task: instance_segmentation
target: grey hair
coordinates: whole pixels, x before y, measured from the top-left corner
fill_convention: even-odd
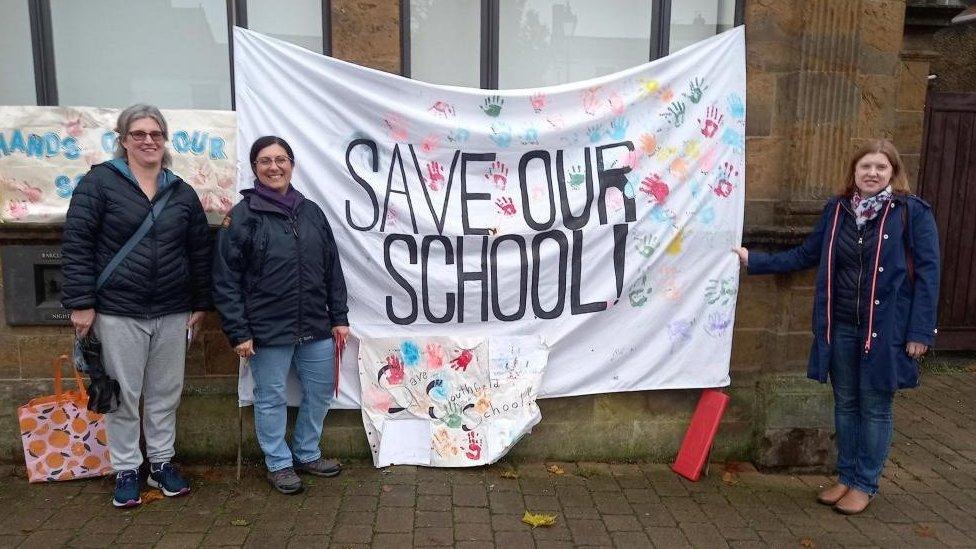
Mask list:
[[[114,153],[114,158],[127,158],[127,152],[122,144],[129,131],[129,129],[133,122],[145,118],[152,118],[159,126],[164,135],[164,140],[168,142],[168,126],[165,119],[159,109],[155,106],[147,104],[134,104],[121,112],[118,117],[115,129],[118,136]],[[164,151],[162,159],[162,167],[167,168],[172,164],[172,158],[169,150],[164,147]]]

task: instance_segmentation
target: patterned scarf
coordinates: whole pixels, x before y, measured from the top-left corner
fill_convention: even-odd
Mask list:
[[[857,227],[861,228],[869,221],[875,218],[878,214],[891,198],[892,194],[892,189],[890,185],[872,197],[863,198],[856,189],[851,199],[851,205],[855,214]]]

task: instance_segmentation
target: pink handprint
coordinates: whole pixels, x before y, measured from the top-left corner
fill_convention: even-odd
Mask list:
[[[217,187],[224,189],[228,189],[234,185],[234,179],[231,177],[220,177],[217,181]]]
[[[483,442],[480,436],[473,431],[468,432],[468,451],[464,453],[466,457],[471,460],[477,460],[480,458]]]
[[[439,191],[445,180],[444,178],[442,165],[435,161],[427,163],[428,178],[427,183],[429,188],[434,191]]]
[[[503,163],[499,161],[495,161],[485,172],[484,177],[496,187],[501,190],[505,190],[507,183],[508,167]]]
[[[388,356],[386,359],[387,363],[380,371],[379,375],[382,376],[385,369],[386,373],[386,381],[391,385],[398,385],[402,384],[404,377],[404,368],[401,358],[396,354]]]
[[[600,104],[599,94],[600,88],[597,87],[587,89],[582,92],[582,103],[584,111],[591,116],[596,115]]]
[[[456,115],[454,107],[450,104],[444,101],[437,101],[427,110],[433,112],[437,115],[441,116],[445,118],[452,118]]]
[[[716,164],[718,157],[718,147],[713,144],[702,156],[699,160],[700,171],[706,174],[712,171]]]
[[[535,93],[530,98],[530,103],[535,113],[539,113],[545,108],[547,101],[547,96],[542,93]]]
[[[632,151],[628,151],[625,155],[624,159],[623,164],[632,170],[637,170],[643,158],[643,153],[639,150]]]
[[[462,349],[459,355],[455,358],[451,360],[452,369],[459,371],[465,371],[473,358],[473,352],[469,349]]]
[[[40,201],[42,196],[42,192],[40,188],[34,187],[28,183],[23,181],[16,184],[15,188],[22,193],[26,197],[28,202],[35,203]]]
[[[444,354],[441,345],[434,343],[430,343],[425,346],[425,354],[427,361],[428,368],[431,370],[437,370],[443,367]]]
[[[423,139],[421,143],[421,149],[425,154],[429,154],[433,152],[438,148],[440,139],[438,135],[434,134],[430,134]]]
[[[83,133],[83,129],[80,115],[75,117],[69,118],[65,121],[65,127],[67,135],[74,137],[79,137]]]
[[[219,200],[219,206],[218,211],[223,214],[227,213],[233,208],[233,203],[230,198],[225,196],[221,196]]]
[[[508,216],[512,216],[516,214],[517,210],[514,204],[512,198],[505,196],[496,200],[495,203],[496,206],[502,214]]]
[[[408,140],[408,130],[401,116],[395,113],[389,113],[382,119],[389,131],[389,135],[392,140],[401,142]]]
[[[670,191],[669,187],[661,178],[658,174],[653,174],[643,179],[640,189],[643,192],[660,204],[664,202]]]
[[[669,169],[670,173],[680,181],[686,180],[689,170],[688,165],[683,157],[679,157],[671,162]]]
[[[8,208],[9,216],[13,219],[20,219],[28,215],[28,211],[27,202],[21,201],[10,200],[8,204]]]
[[[625,104],[621,96],[618,93],[614,92],[609,96],[608,101],[609,105],[612,112],[615,116],[620,116],[624,114],[625,110]]]
[[[706,111],[706,118],[704,121],[698,119],[701,134],[708,138],[712,138],[716,133],[724,118],[724,115],[719,114],[718,109],[714,106],[709,106]]]

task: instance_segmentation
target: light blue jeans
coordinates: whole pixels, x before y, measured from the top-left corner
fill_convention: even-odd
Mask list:
[[[838,323],[833,332],[834,341],[831,360],[830,373],[835,403],[835,421],[839,482],[849,487],[858,489],[870,495],[877,494],[878,485],[891,444],[893,432],[892,406],[894,393],[886,391],[873,391],[862,382],[861,361],[864,332],[851,324]]]
[[[334,391],[333,363],[334,357],[333,339],[321,339],[298,345],[259,346],[255,348],[255,354],[249,359],[255,384],[254,395],[254,419],[257,438],[264,455],[267,468],[271,472],[294,466],[294,459],[301,463],[313,462],[321,457],[320,443],[324,419],[332,403]],[[285,441],[287,418],[286,393],[286,381],[289,369],[294,364],[302,387],[302,400],[292,435],[291,448]]]

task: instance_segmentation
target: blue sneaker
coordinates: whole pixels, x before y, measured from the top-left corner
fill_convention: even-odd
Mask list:
[[[152,487],[160,489],[165,496],[172,497],[183,495],[190,491],[190,487],[186,480],[180,475],[170,462],[166,462],[158,464],[153,462],[150,466],[150,475],[147,480],[147,484]]]
[[[139,475],[137,470],[126,470],[117,472],[116,485],[112,504],[118,508],[129,508],[137,506],[141,504]]]

